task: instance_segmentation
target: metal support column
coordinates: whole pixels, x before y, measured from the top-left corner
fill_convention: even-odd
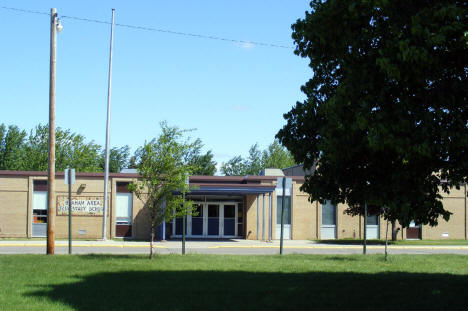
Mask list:
[[[269,240],[271,243],[272,237],[272,194],[270,191],[269,196]]]
[[[262,240],[265,240],[265,194],[263,193],[263,210],[262,227]]]
[[[256,214],[257,218],[257,223],[256,238],[258,241],[259,237],[259,196],[257,193],[257,216]]]

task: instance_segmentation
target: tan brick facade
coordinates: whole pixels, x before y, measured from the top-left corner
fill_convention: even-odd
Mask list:
[[[48,179],[44,172],[15,172],[2,171],[0,175],[0,237],[23,238],[32,237],[32,230],[34,181]],[[277,211],[277,203],[276,178],[257,176],[255,180],[257,187],[270,187],[268,191],[258,194],[248,194],[243,196],[244,215],[243,222],[243,237],[247,239],[268,239],[270,228],[273,239],[278,239],[276,219]],[[291,238],[299,240],[310,239],[321,239],[322,205],[317,202],[309,202],[307,194],[300,191],[303,179],[299,177],[293,179],[291,195]],[[458,190],[454,189],[443,200],[444,207],[452,213],[449,223],[441,218],[437,227],[421,226],[421,239],[467,239],[467,224],[468,220],[467,209],[466,186]],[[336,211],[336,239],[363,239],[364,222],[362,217],[353,217],[343,213],[347,205],[339,204]],[[96,239],[101,238],[102,230],[102,216],[85,216],[73,215],[72,234],[74,238]],[[76,184],[72,186],[72,196],[102,196],[103,187],[103,173],[82,173],[77,175]],[[144,240],[150,239],[150,224],[147,210],[143,208],[143,203],[133,194],[132,199],[132,238]],[[114,238],[116,234],[116,224],[115,211],[117,188],[117,182],[130,182],[136,178],[137,174],[110,174],[109,181],[108,238]],[[56,215],[56,238],[68,238],[68,216]],[[56,196],[66,196],[68,189],[64,182],[63,173],[57,175],[56,184]],[[379,238],[384,239],[386,232],[386,221],[380,217]],[[206,177],[211,184],[221,184],[226,181],[226,177],[213,177]],[[397,238],[406,239],[406,229],[401,229]],[[234,180],[240,184],[246,184],[240,177]],[[265,218],[263,218],[263,202],[265,202]],[[257,197],[259,205],[259,216],[257,213]],[[391,237],[391,224],[388,233]],[[258,230],[257,232],[257,215],[258,217]],[[203,180],[201,176],[196,180]],[[270,212],[270,199],[271,201],[271,216]]]

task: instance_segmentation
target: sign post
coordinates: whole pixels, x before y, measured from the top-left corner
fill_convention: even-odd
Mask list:
[[[68,248],[69,254],[72,254],[72,203],[72,199],[71,194],[72,184],[75,184],[75,169],[66,168],[64,174],[65,172],[65,182],[68,186],[68,224],[69,228],[68,232],[69,238]]]
[[[183,214],[184,212],[182,219],[183,217],[182,232],[182,255],[185,255],[185,246],[186,224],[187,210],[184,208],[186,208],[185,195],[186,189],[189,185],[189,176],[187,175],[185,175],[184,182],[186,186],[183,191],[182,193],[183,195],[183,205],[184,203]]]
[[[280,243],[280,255],[284,254],[283,253],[283,249],[284,229],[284,208],[286,196],[286,188],[290,189],[292,186],[292,178],[281,177],[277,177],[277,185],[282,184],[282,196],[281,217],[281,222]]]

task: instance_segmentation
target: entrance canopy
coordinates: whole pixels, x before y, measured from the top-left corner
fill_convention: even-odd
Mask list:
[[[190,195],[239,195],[260,194],[271,193],[275,190],[275,186],[271,185],[251,184],[192,184],[195,188],[190,191]]]

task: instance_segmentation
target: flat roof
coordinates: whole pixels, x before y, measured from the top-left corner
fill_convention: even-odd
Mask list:
[[[221,183],[232,184],[244,184],[259,183],[263,181],[273,181],[277,180],[277,177],[285,177],[283,176],[259,176],[255,175],[237,176],[210,176],[194,175],[190,177],[190,181],[196,184],[201,183],[206,184],[210,183],[217,184]],[[47,176],[47,171],[24,171],[4,170],[0,170],[0,177],[12,176],[13,177],[18,176],[23,176],[27,177],[32,176]],[[140,174],[134,173],[109,173],[109,178],[138,178]],[[104,178],[104,172],[77,172],[76,177],[97,177]],[[288,176],[295,181],[304,181],[304,176]],[[57,171],[55,176],[64,177],[64,171]]]

